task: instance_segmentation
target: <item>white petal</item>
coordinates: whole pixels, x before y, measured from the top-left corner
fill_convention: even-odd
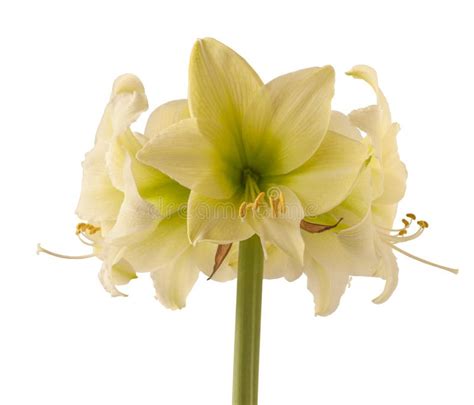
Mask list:
[[[353,124],[348,116],[338,111],[332,111],[330,120],[328,128],[328,131],[340,134],[348,137],[355,140],[361,141],[362,137],[357,127],[353,125]]]
[[[157,299],[166,307],[170,309],[181,309],[185,307],[187,296],[197,280],[199,275],[199,270],[188,250],[166,266],[162,267],[151,273],[155,288]]]
[[[304,247],[304,243],[301,234],[300,223],[304,216],[304,211],[299,200],[291,190],[283,186],[277,186],[273,189],[270,189],[266,194],[271,195],[274,189],[278,194],[283,192],[285,203],[285,212],[279,215],[274,216],[268,204],[263,205],[256,213],[248,212],[246,218],[248,222],[260,237],[263,243],[268,242],[275,245],[288,255],[296,260],[301,264],[303,263]]]
[[[193,244],[199,241],[208,241],[223,244],[236,242],[250,238],[255,233],[250,226],[239,217],[239,208],[244,198],[237,194],[232,198],[225,200],[217,200],[209,198],[194,192],[191,192],[188,203],[188,233],[190,240]]]
[[[386,129],[391,123],[391,116],[389,107],[385,97],[379,87],[377,74],[375,70],[369,66],[365,65],[357,65],[352,68],[347,74],[355,78],[364,80],[371,86],[376,94],[377,98],[377,103],[380,109],[382,115],[381,119],[382,129]]]
[[[104,161],[104,154],[105,144],[101,143],[88,153],[83,164],[83,171],[82,188],[79,201],[76,210],[76,214],[82,219],[91,223],[96,223],[101,225],[105,222],[115,221],[123,200],[123,193],[114,187],[109,177]]]
[[[164,104],[155,109],[151,114],[147,122],[144,134],[145,138],[150,139],[168,127],[184,119],[190,118],[188,104],[187,100],[175,100]]]
[[[209,277],[212,274],[215,261],[215,257],[217,245],[212,243],[201,242],[194,247],[190,253],[192,255],[192,259],[197,265],[200,270]],[[237,276],[238,254],[238,243],[234,243],[230,251],[217,271],[212,278],[213,281],[225,282],[233,279]]]
[[[132,266],[127,261],[122,258],[122,254],[123,250],[109,245],[103,245],[102,252],[102,257],[103,263],[99,274],[99,278],[105,290],[110,293],[114,297],[127,295],[118,290],[116,286],[126,284],[132,279],[136,278],[136,274]]]
[[[284,253],[281,249],[273,245],[271,245],[266,248],[267,252],[267,258],[264,263],[264,278],[269,279],[284,278],[288,281],[293,281],[297,279],[301,276],[303,269],[301,263]]]
[[[180,212],[162,219],[154,230],[144,238],[133,244],[128,245],[124,253],[124,257],[131,263],[137,272],[150,272],[156,270],[157,267],[161,267],[167,265],[181,255],[186,250],[191,246],[187,237],[186,218]]]
[[[398,275],[399,271],[396,258],[391,248],[383,242],[379,241],[376,246],[379,254],[380,258],[379,266],[377,270],[376,276],[383,278],[385,281],[385,286],[383,292],[377,297],[373,301],[374,303],[379,304],[386,302],[390,297],[393,293],[397,286],[398,282]]]
[[[326,316],[335,311],[345,290],[349,280],[349,275],[345,269],[336,267],[330,268],[325,268],[319,264],[311,257],[306,257],[304,271],[307,277],[307,285],[314,297],[315,307],[315,312],[317,315]]]

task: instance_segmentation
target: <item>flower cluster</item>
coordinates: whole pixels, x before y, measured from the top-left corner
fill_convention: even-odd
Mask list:
[[[100,279],[105,289],[114,296],[124,295],[117,287],[137,277],[137,273],[151,273],[157,297],[166,307],[184,308],[187,296],[201,272],[218,281],[230,280],[236,276],[238,242],[258,234],[265,252],[264,277],[270,278],[284,277],[291,282],[305,273],[314,298],[317,314],[326,315],[334,311],[352,276],[370,276],[385,279],[385,288],[373,302],[381,303],[388,299],[397,285],[398,271],[394,250],[431,265],[455,271],[416,257],[399,248],[398,244],[418,237],[429,225],[409,213],[398,230],[393,227],[398,203],[404,197],[407,173],[397,151],[398,124],[392,122],[388,103],[379,87],[376,72],[368,66],[355,66],[348,74],[369,84],[376,95],[377,104],[345,114],[331,110],[335,76],[332,66],[308,68],[281,76],[265,84],[241,56],[212,38],[196,41],[190,58],[188,99],[169,102],[152,111],[143,134],[132,131],[131,126],[148,107],[144,87],[138,78],[129,74],[117,78],[97,132],[94,147],[85,157],[82,187],[77,213],[83,222],[77,226],[76,235],[94,251],[78,258],[95,256],[102,260]],[[66,257],[49,251],[39,246],[39,251]]]

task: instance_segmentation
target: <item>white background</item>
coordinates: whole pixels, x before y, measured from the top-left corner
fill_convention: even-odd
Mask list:
[[[111,298],[98,283],[98,260],[71,262],[35,255],[36,242],[63,252],[85,253],[74,235],[74,211],[79,192],[83,154],[92,146],[96,127],[116,76],[129,71],[142,77],[152,108],[168,100],[186,96],[188,55],[196,37],[213,36],[231,46],[251,63],[264,80],[303,67],[333,64],[338,74],[334,107],[345,112],[375,101],[367,86],[342,74],[354,64],[365,63],[376,67],[395,119],[401,123],[400,150],[409,171],[408,191],[399,212],[413,211],[430,222],[429,232],[406,248],[429,259],[461,268],[459,277],[400,257],[400,284],[393,297],[383,306],[370,303],[383,287],[381,279],[354,279],[337,312],[327,318],[313,317],[313,302],[303,277],[291,284],[281,280],[264,282],[260,400],[262,405],[287,404],[473,404],[474,345],[473,318],[473,170],[474,64],[472,58],[473,14],[467,1],[424,2],[312,1],[263,2],[141,1],[126,2],[4,1],[0,5],[1,223],[0,334],[0,403],[7,405],[27,404],[160,404],[173,405],[230,403],[231,391],[235,282],[221,284],[200,279],[189,297],[187,309],[173,313],[154,300],[153,286],[146,274],[126,288],[130,298]],[[134,128],[143,129],[145,117]]]

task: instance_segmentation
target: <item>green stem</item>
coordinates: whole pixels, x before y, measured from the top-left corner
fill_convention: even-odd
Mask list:
[[[258,384],[259,362],[261,310],[263,273],[263,252],[259,237],[255,235],[250,239],[240,242],[237,284],[236,318],[234,356],[233,405],[258,405]]]

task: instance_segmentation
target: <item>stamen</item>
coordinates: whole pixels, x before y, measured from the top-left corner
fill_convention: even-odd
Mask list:
[[[424,221],[425,220],[421,220],[416,223],[422,228],[425,229],[429,227],[429,226],[428,222]]]
[[[280,190],[279,201],[280,214],[282,214],[286,212],[286,208],[284,195]]]
[[[405,242],[416,239],[417,238],[422,234],[425,228],[420,227],[416,232],[411,235],[405,236],[407,232],[401,233],[403,232],[399,232],[398,236],[392,235],[382,235],[382,238],[393,243],[398,243]]]
[[[246,215],[247,208],[247,204],[245,201],[240,205],[239,210],[239,217],[242,219],[244,219]]]
[[[88,241],[90,240],[84,239],[87,237],[80,233],[78,234],[76,234],[79,240],[84,244],[90,246],[95,246],[95,243]]]
[[[92,235],[100,231],[100,227],[97,227],[91,224],[83,223],[78,223],[76,227],[76,235],[81,234],[79,233],[84,233]]]
[[[265,195],[265,193],[264,192],[260,192],[255,200],[253,204],[254,204],[254,208],[258,208],[258,207]]]
[[[270,197],[269,200],[271,208],[272,213],[272,217],[277,217],[278,213],[277,212],[277,204],[276,206],[277,201]]]
[[[459,270],[457,269],[452,268],[440,265],[436,263],[423,259],[412,254],[402,249],[395,245],[391,244],[391,247],[395,250],[401,253],[406,256],[425,264],[445,270],[450,272],[454,274],[458,274]]]
[[[407,213],[406,216],[407,217],[413,220],[416,220],[416,215],[412,213]]]
[[[44,248],[38,243],[37,246],[37,254],[43,253],[60,258],[67,259],[85,259],[95,257],[95,255],[93,254],[75,256],[65,255],[53,252]]]

